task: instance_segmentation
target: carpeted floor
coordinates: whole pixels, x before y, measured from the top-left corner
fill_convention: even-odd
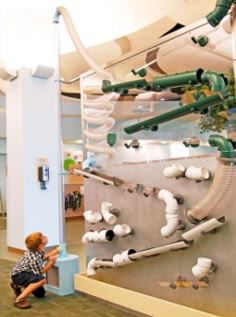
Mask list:
[[[61,317],[59,316],[68,317],[132,317],[134,315],[108,305],[90,299],[77,293],[65,296],[59,296],[48,292],[46,298],[38,299],[31,295],[26,299],[31,303],[32,307],[25,310],[21,310],[13,306],[14,294],[9,285],[9,275],[11,268],[14,264],[14,262],[2,259],[0,259],[0,317],[16,317],[20,316],[39,317]]]

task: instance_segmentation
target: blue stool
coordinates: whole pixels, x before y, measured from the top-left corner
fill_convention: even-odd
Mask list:
[[[47,280],[47,284],[45,286],[46,291],[54,293],[60,295],[66,295],[71,294],[75,292],[74,285],[74,275],[78,273],[79,269],[79,261],[78,256],[74,255],[66,254],[66,252],[63,252],[65,253],[59,255],[59,256],[54,264],[47,273],[46,276]]]

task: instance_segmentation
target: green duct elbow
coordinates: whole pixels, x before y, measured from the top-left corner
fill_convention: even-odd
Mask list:
[[[224,91],[225,89],[225,83],[224,79],[220,74],[210,71],[206,71],[201,74],[201,82],[204,83],[209,83],[212,92],[213,91]]]
[[[208,141],[211,146],[217,146],[219,150],[221,153],[221,157],[228,158],[232,158],[235,156],[234,152],[234,148],[231,142],[223,136],[219,135],[211,135]]]
[[[214,11],[213,11],[206,16],[206,18],[209,24],[214,27],[218,26],[221,21],[227,14],[232,4],[232,0],[218,0],[215,7]]]

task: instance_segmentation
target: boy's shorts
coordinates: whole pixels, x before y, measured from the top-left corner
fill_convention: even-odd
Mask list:
[[[14,283],[15,284],[21,286],[26,287],[30,284],[32,283],[36,283],[46,278],[42,275],[33,273],[34,272],[23,272],[16,274],[11,277]]]
[[[34,272],[23,272],[12,276],[13,277],[11,277],[15,285],[24,287],[24,288],[28,286],[28,285],[32,283],[36,283],[46,278],[42,275],[33,273]],[[44,297],[46,292],[43,286],[41,286],[32,292],[35,296],[39,298]]]

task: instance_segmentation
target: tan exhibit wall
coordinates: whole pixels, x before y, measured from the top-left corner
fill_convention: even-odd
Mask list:
[[[236,197],[233,184],[227,191],[222,200],[208,217],[207,219],[225,217],[225,223],[209,234],[203,234],[196,238],[188,248],[161,254],[157,256],[144,257],[126,265],[112,268],[100,268],[96,270],[96,274],[89,277],[100,281],[178,304],[222,317],[234,317],[236,313],[236,303],[235,299],[236,289],[236,260],[235,239],[236,225],[235,211]],[[112,260],[113,256],[129,249],[133,249],[137,252],[150,248],[177,241],[182,239],[182,234],[197,226],[189,222],[184,212],[186,208],[193,207],[198,202],[205,197],[213,181],[216,170],[218,154],[211,156],[200,156],[181,159],[160,161],[149,164],[144,163],[126,164],[102,168],[100,172],[111,176],[115,176],[126,181],[167,190],[173,194],[183,195],[184,202],[178,206],[177,214],[185,224],[185,230],[178,230],[173,236],[166,238],[161,235],[160,230],[166,223],[166,206],[164,201],[154,197],[146,197],[141,193],[130,193],[126,190],[110,185],[106,185],[92,178],[85,178],[85,210],[101,212],[101,202],[109,202],[120,211],[115,224],[109,225],[104,220],[96,224],[91,224],[86,221],[86,232],[90,230],[112,229],[117,224],[127,224],[133,229],[133,234],[125,237],[115,237],[111,242],[95,242],[86,244],[88,262],[92,258]],[[196,290],[192,286],[171,288],[160,282],[176,282],[180,276],[187,281],[199,281],[192,273],[192,268],[197,262],[197,257],[205,257],[211,259],[218,269],[213,273],[207,275],[209,282],[208,287],[200,287]],[[164,168],[174,163],[181,163],[186,169],[191,166],[204,167],[210,172],[212,178],[200,182],[184,177],[177,179],[163,177]],[[232,184],[236,182],[236,173],[234,172]]]

